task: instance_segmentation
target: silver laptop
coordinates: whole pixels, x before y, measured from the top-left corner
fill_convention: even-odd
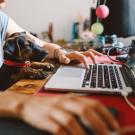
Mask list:
[[[89,66],[89,70],[84,69],[84,67],[80,66],[72,66],[64,65],[60,66],[58,70],[57,71],[44,86],[45,90],[50,91],[57,92],[55,91],[64,92],[69,91],[73,92],[90,93],[103,93],[107,94],[116,93],[120,93],[123,91],[125,91],[129,93],[135,93],[135,54],[131,54],[133,55],[129,56],[128,60],[125,64],[121,65],[115,64],[95,64],[97,65],[91,64]]]

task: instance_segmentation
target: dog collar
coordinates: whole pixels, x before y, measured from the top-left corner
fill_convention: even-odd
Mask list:
[[[30,61],[26,61],[23,63],[19,63],[12,61],[8,60],[4,60],[4,64],[9,66],[16,67],[30,67],[31,64]]]

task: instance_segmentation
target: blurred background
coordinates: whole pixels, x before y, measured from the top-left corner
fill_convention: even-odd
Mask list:
[[[71,37],[73,21],[74,22],[78,21],[78,16],[82,16],[84,20],[84,18],[89,18],[90,14],[89,15],[90,7],[90,6],[93,0],[9,0],[7,3],[7,7],[3,10],[6,12],[21,26],[29,31],[36,33],[42,38],[43,36],[40,34],[43,32],[47,32],[49,26],[51,22],[53,26],[53,36],[55,40],[62,39],[69,40],[73,37]]]
[[[6,8],[3,10],[9,15],[22,27],[41,39],[51,42],[55,42],[59,44],[70,44],[71,42],[82,46],[82,41],[85,45],[89,45],[95,48],[99,47],[101,48],[106,42],[106,35],[111,37],[111,45],[117,37],[127,37],[135,35],[135,7],[134,9],[135,4],[135,0],[8,0]],[[99,5],[105,4],[109,10],[109,15],[103,19],[99,19],[100,25],[96,26],[92,32],[92,24],[97,22],[96,10]],[[83,46],[80,50],[86,50]]]

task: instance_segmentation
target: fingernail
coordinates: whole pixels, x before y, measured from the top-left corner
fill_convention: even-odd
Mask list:
[[[70,62],[68,59],[65,59],[64,63],[67,64]]]

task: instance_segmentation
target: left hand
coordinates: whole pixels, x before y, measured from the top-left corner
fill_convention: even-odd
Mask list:
[[[103,56],[103,54],[96,51],[92,49],[86,50],[88,51],[80,52],[76,51],[69,53],[65,54],[63,50],[59,49],[57,53],[58,58],[61,63],[65,64],[69,64],[71,61],[76,60],[83,63],[85,67],[85,68],[89,68],[88,64],[87,57],[90,57],[95,65],[96,63],[95,56]]]

